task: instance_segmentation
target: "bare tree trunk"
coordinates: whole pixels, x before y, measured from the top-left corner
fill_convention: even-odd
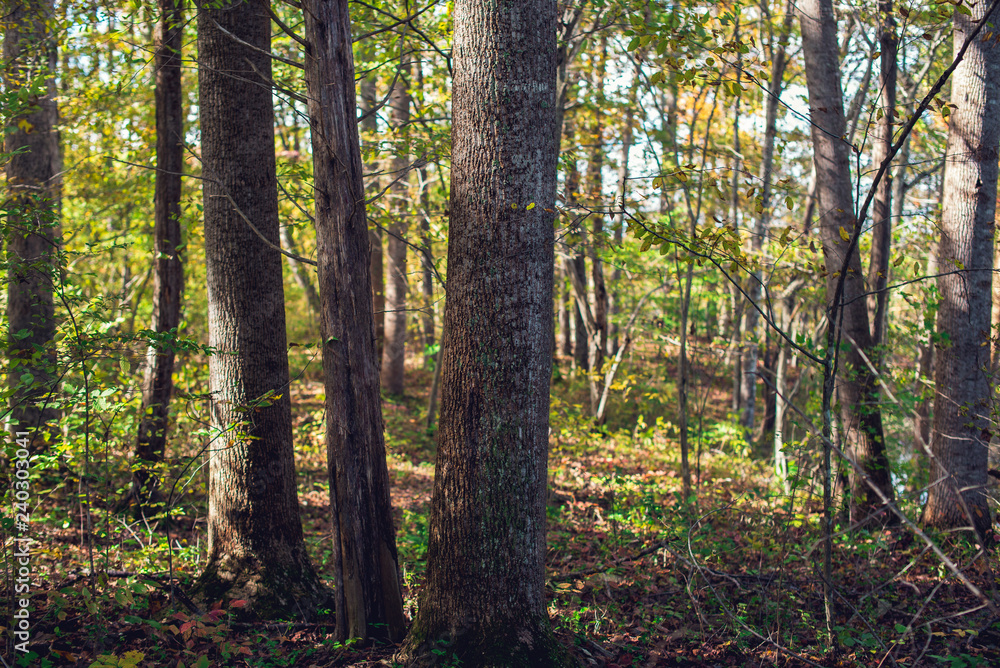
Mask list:
[[[58,411],[51,406],[58,383],[54,343],[55,325],[53,282],[56,275],[61,156],[59,142],[55,79],[57,60],[56,42],[49,28],[55,18],[52,0],[28,0],[4,4],[5,31],[3,45],[5,89],[24,95],[25,111],[12,120],[6,131],[4,150],[11,156],[6,168],[8,195],[7,208],[8,278],[7,308],[8,328],[7,353],[9,362],[10,412],[9,424],[12,431],[29,431],[29,453],[40,453],[54,437]]]
[[[913,469],[914,484],[911,485],[911,492],[922,489],[928,484],[929,462],[928,454],[931,450],[931,427],[930,410],[934,397],[933,388],[930,384],[934,374],[934,345],[929,341],[918,343],[916,371],[917,377],[914,392],[917,400],[913,416],[913,437],[912,456],[916,460]]]
[[[382,638],[396,643],[406,631],[398,575],[398,561],[391,507],[380,398],[369,268],[370,249],[356,111],[351,30],[347,3],[340,0],[305,0],[304,10],[307,42],[306,69],[314,162],[316,225],[323,322],[323,357],[326,400],[326,432],[333,520],[336,617],[338,638]]]
[[[197,586],[204,601],[237,598],[251,601],[245,614],[262,619],[309,618],[328,595],[312,567],[304,545],[295,480],[281,258],[280,251],[273,111],[270,84],[270,20],[264,0],[252,0],[222,5],[204,0],[198,3],[199,92],[202,147],[205,247],[209,313],[209,342],[218,352],[209,358],[214,427],[221,434],[213,443],[210,462],[208,562]]]
[[[608,295],[605,280],[602,253],[605,245],[604,217],[600,211],[603,198],[603,177],[604,155],[603,137],[604,125],[603,120],[605,100],[604,95],[604,79],[606,74],[607,46],[607,37],[602,33],[594,76],[595,103],[593,123],[590,134],[591,146],[587,169],[588,205],[599,210],[592,215],[591,256],[591,269],[593,288],[593,311],[596,328],[589,349],[589,368],[592,373],[600,375],[603,367],[608,335]],[[598,384],[591,381],[591,414],[595,416],[600,398]]]
[[[303,291],[310,307],[318,317],[321,312],[321,306],[319,294],[313,284],[306,269],[298,259],[291,255],[299,255],[299,251],[293,235],[289,225],[282,225],[280,229],[281,246],[288,254],[285,258],[295,281]]]
[[[878,184],[872,210],[873,235],[868,277],[869,288],[876,293],[869,298],[869,313],[872,329],[872,343],[876,353],[872,361],[877,369],[881,368],[882,355],[879,348],[885,342],[886,316],[889,294],[887,290],[891,247],[893,179],[891,169]],[[898,41],[893,13],[892,0],[879,0],[879,38],[881,55],[880,66],[880,108],[882,115],[877,124],[872,155],[873,164],[880,165],[889,154],[893,141],[893,123],[895,118]]]
[[[824,253],[830,326],[836,328],[834,341],[843,341],[846,350],[840,359],[838,384],[847,453],[861,470],[850,469],[850,513],[852,521],[873,521],[875,512],[882,512],[881,521],[891,520],[878,496],[869,486],[869,482],[891,501],[894,495],[884,441],[876,378],[865,362],[862,353],[871,359],[873,351],[859,255],[856,244],[852,246],[844,239],[855,237],[857,225],[854,208],[848,144],[840,138],[845,134],[845,121],[836,38],[837,28],[831,0],[807,0],[799,6],[803,40],[803,49],[812,125],[811,129],[819,206],[819,224]]]
[[[385,327],[385,289],[383,243],[381,230],[376,226],[372,226],[369,231],[371,250],[369,272],[371,276],[377,357],[377,362],[381,364],[384,349]],[[376,83],[374,74],[369,74],[360,81],[359,88],[361,103],[360,110],[362,117],[360,130],[368,137],[368,141],[375,141],[374,137],[377,131],[377,120],[374,112],[376,104]],[[376,175],[367,192],[379,193],[379,180]],[[370,165],[370,171],[376,171]]]
[[[564,659],[548,623],[544,582],[545,516],[551,347],[554,215],[557,158],[555,3],[538,0],[516,0],[505,5],[479,0],[457,0],[454,12],[453,157],[448,268],[440,425],[427,563],[427,585],[404,652],[408,666],[437,665],[442,659],[437,652],[469,665],[561,665]]]
[[[952,529],[973,526],[980,540],[993,524],[984,489],[987,483],[991,393],[988,369],[990,362],[989,334],[993,260],[993,247],[1000,140],[1000,49],[994,40],[978,38],[971,43],[952,77],[952,101],[956,106],[950,117],[946,154],[949,158],[944,178],[944,195],[938,263],[942,272],[955,268],[967,271],[939,276],[938,286],[941,296],[937,319],[938,331],[950,344],[939,349],[935,363],[936,393],[932,442],[931,483],[922,522],[930,526]],[[957,54],[970,30],[985,16],[986,4],[971,6],[971,16],[956,11],[953,20],[954,48]]]
[[[556,262],[556,282],[555,286],[558,296],[558,315],[561,345],[560,343],[561,352],[564,357],[571,357],[573,353],[573,345],[571,319],[574,307],[571,296],[571,288],[567,288],[567,276],[565,263]]]
[[[771,46],[771,58],[772,64],[770,78],[772,89],[766,99],[764,144],[762,149],[760,211],[751,236],[751,253],[763,263],[763,242],[770,224],[772,178],[778,106],[783,87],[783,79],[787,63],[785,44],[792,27],[794,12],[790,4],[786,9],[785,17],[780,34],[773,38]],[[740,403],[743,408],[740,422],[748,441],[751,442],[754,431],[758,357],[758,333],[759,315],[757,307],[761,297],[763,277],[762,270],[758,268],[751,271],[747,290],[748,300],[744,331],[745,339],[742,356],[742,372],[740,380]]]
[[[435,343],[434,280],[431,231],[430,188],[426,166],[422,164],[418,170],[421,210],[421,243],[423,250],[421,261],[422,267],[423,311],[422,315],[425,350],[430,350]],[[423,91],[423,73],[421,60],[413,60],[413,67],[414,78],[419,89]]]
[[[407,245],[405,240],[408,233],[409,197],[409,178],[406,172],[409,168],[409,155],[401,148],[408,136],[407,124],[410,118],[410,97],[408,79],[410,75],[410,62],[405,43],[401,47],[400,73],[390,97],[391,121],[396,133],[396,151],[392,163],[392,178],[394,183],[390,190],[392,216],[387,235],[388,278],[385,293],[385,343],[382,360],[381,375],[382,388],[390,395],[402,395],[404,391],[404,378],[408,314],[407,303]]]
[[[183,159],[183,97],[181,79],[181,52],[184,21],[183,0],[159,0],[160,17],[156,29],[155,75],[156,81],[155,95],[157,142],[157,166],[154,195],[154,281],[152,330],[159,334],[168,334],[179,326],[183,293],[181,206]],[[143,408],[139,425],[133,472],[133,496],[140,506],[157,495],[158,479],[145,463],[154,464],[163,459],[169,422],[169,409],[173,386],[174,351],[172,344],[151,346],[147,349],[147,363],[143,384]]]

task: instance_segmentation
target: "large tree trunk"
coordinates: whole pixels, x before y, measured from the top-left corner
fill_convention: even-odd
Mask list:
[[[181,82],[181,51],[184,20],[182,0],[159,0],[160,18],[156,27],[155,90],[157,144],[157,166],[154,196],[154,281],[152,330],[160,334],[167,334],[179,326],[183,291],[182,243],[180,218],[181,214],[181,180],[183,169],[183,100]],[[175,357],[172,345],[149,346],[143,386],[143,411],[139,426],[135,456],[138,461],[133,473],[134,493],[140,505],[156,495],[157,481],[146,463],[154,464],[162,460],[165,450],[170,401],[173,387],[172,375]]]
[[[12,156],[6,167],[8,194],[7,209],[8,277],[7,313],[8,321],[8,381],[11,393],[9,426],[14,431],[30,431],[29,451],[36,453],[47,447],[46,442],[55,437],[54,425],[59,413],[51,406],[57,381],[54,341],[55,325],[53,287],[57,258],[60,153],[54,78],[57,61],[56,43],[48,28],[55,19],[52,0],[30,0],[3,4],[5,31],[3,47],[5,89],[27,94],[25,111],[12,120],[6,131],[4,151]],[[43,78],[43,86],[34,87]],[[45,91],[40,96],[32,91]]]
[[[278,213],[274,147],[274,123],[270,84],[270,20],[264,0],[249,0],[221,5],[203,0],[199,4],[198,36],[205,237],[210,345],[219,352],[210,357],[210,380],[213,397],[213,427],[220,431],[211,448],[208,531],[209,535],[208,561],[198,587],[205,601],[234,598],[250,600],[248,614],[258,618],[284,619],[310,616],[327,596],[308,559],[303,539],[295,482]]]
[[[390,95],[391,121],[395,129],[396,146],[390,175],[394,182],[391,188],[391,220],[387,232],[388,279],[385,288],[385,340],[381,372],[382,387],[390,395],[403,395],[404,389],[405,355],[408,317],[407,302],[407,251],[406,236],[408,232],[409,198],[408,155],[402,148],[408,134],[407,126],[410,115],[410,98],[408,82],[410,66],[409,56],[401,55],[400,74]]]
[[[872,358],[873,352],[860,259],[856,243],[848,256],[849,243],[844,237],[853,238],[856,232],[850,164],[849,145],[842,139],[846,126],[840,77],[836,21],[831,0],[805,0],[800,9],[804,59],[812,123],[811,129],[819,206],[819,225],[827,275],[827,296],[831,327],[843,322],[836,335],[844,344],[840,359],[838,385],[847,454],[861,470],[849,467],[851,521],[865,521],[883,505],[869,483],[891,500],[894,496],[885,448],[876,379],[862,355]],[[838,282],[842,282],[842,293],[837,295]]]
[[[990,357],[989,336],[994,227],[1000,140],[1000,49],[992,39],[979,38],[973,41],[952,77],[952,101],[956,106],[950,118],[946,155],[950,157],[945,171],[944,196],[938,263],[942,273],[954,268],[967,270],[962,273],[947,273],[937,278],[941,299],[937,319],[938,333],[949,343],[938,350],[935,365],[935,398],[930,491],[923,517],[924,524],[942,528],[974,527],[981,537],[992,525],[986,494],[991,400],[989,374]],[[986,4],[972,5],[970,16],[954,12],[954,48],[957,53],[971,28],[985,16]]]
[[[370,243],[365,212],[363,175],[356,117],[352,45],[348,5],[342,0],[306,0],[304,7],[307,40],[306,71],[314,163],[316,224],[321,298],[328,457],[334,524],[335,597],[338,638],[376,637],[398,642],[406,629],[398,578],[398,562],[391,508],[379,388],[369,268]]]
[[[873,235],[868,280],[870,290],[876,293],[869,298],[869,313],[872,329],[872,344],[877,351],[872,363],[880,370],[882,354],[879,348],[885,342],[886,316],[889,294],[887,290],[891,247],[893,179],[891,169],[878,184],[872,208]],[[877,124],[874,139],[872,162],[876,169],[889,154],[893,141],[893,122],[895,117],[898,41],[893,13],[892,0],[879,0],[879,36],[881,56],[880,65],[880,107],[882,115]]]
[[[497,666],[551,666],[563,663],[547,617],[544,584],[549,394],[551,370],[554,219],[557,156],[555,4],[544,0],[518,0],[502,5],[482,0],[457,0],[455,9],[451,216],[439,435],[428,550],[427,583],[405,652],[411,665],[431,665],[454,657],[464,665]]]

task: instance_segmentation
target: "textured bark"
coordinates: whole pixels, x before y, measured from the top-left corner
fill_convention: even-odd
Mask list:
[[[891,169],[879,183],[872,207],[872,226],[873,235],[868,277],[868,286],[875,294],[869,297],[869,314],[872,330],[872,343],[877,353],[871,361],[880,369],[883,355],[876,349],[884,343],[886,326],[886,316],[889,294],[887,290],[891,247],[893,178]],[[880,95],[879,106],[883,114],[876,127],[873,139],[872,163],[877,170],[891,150],[895,114],[897,69],[896,65],[898,42],[892,4],[892,0],[879,0],[878,7],[879,11],[880,75],[879,83]]]
[[[56,44],[48,28],[54,20],[52,0],[31,0],[24,2],[6,2],[1,5],[4,34],[5,88],[11,92],[29,88],[37,80],[44,79],[44,95],[28,98],[25,112],[13,119],[6,131],[4,150],[8,153],[19,151],[6,165],[8,200],[5,204],[8,252],[7,316],[8,320],[8,382],[11,388],[9,425],[13,431],[30,431],[29,451],[40,452],[55,436],[53,423],[59,413],[49,405],[57,386],[56,361],[54,343],[55,321],[53,297],[53,275],[57,258],[60,154],[54,76],[57,60]]]
[[[938,263],[941,272],[963,268],[967,271],[938,277],[940,296],[937,327],[943,341],[935,361],[936,393],[932,441],[931,486],[922,521],[931,527],[954,528],[973,526],[981,537],[992,525],[986,494],[991,403],[989,376],[990,356],[989,338],[994,229],[1000,138],[1000,48],[989,35],[976,38],[952,76],[952,101],[957,107],[950,116]],[[971,6],[971,16],[955,12],[953,22],[955,52],[959,50],[968,32],[985,16],[986,4]]]
[[[838,384],[841,415],[847,454],[861,470],[849,467],[851,521],[867,521],[883,505],[869,482],[891,501],[894,497],[888,461],[886,455],[876,379],[862,357],[862,352],[871,359],[873,354],[860,258],[856,244],[848,257],[848,242],[842,237],[856,234],[850,162],[849,145],[843,140],[845,121],[836,37],[837,29],[831,0],[807,0],[799,6],[807,84],[812,125],[811,129],[818,201],[818,221],[827,275],[827,300],[833,323],[842,323],[836,338],[845,343],[839,357]],[[839,301],[835,303],[838,283],[841,279],[843,286]],[[882,518],[888,520],[891,516],[882,509]]]
[[[385,342],[382,361],[381,376],[382,387],[389,395],[402,395],[404,391],[404,377],[408,314],[407,305],[407,245],[405,241],[408,230],[409,200],[408,155],[398,142],[392,164],[391,178],[395,181],[390,189],[391,217],[387,232],[388,279],[385,288]],[[406,129],[410,116],[410,98],[408,82],[410,63],[407,56],[403,56],[400,66],[401,72],[390,95],[391,123],[395,129],[397,142],[405,141],[408,133]]]
[[[369,231],[371,249],[369,271],[371,278],[377,354],[377,362],[381,364],[384,346],[385,285],[384,274],[384,260],[381,230],[376,226],[372,226]],[[361,100],[360,111],[364,117],[361,123],[361,129],[368,137],[367,141],[374,141],[374,136],[377,130],[377,121],[374,111],[376,104],[376,84],[374,75],[369,75],[362,79],[359,86]],[[379,191],[379,177],[374,175],[368,191],[376,193]],[[369,171],[376,171],[373,166]]]
[[[209,529],[208,563],[199,583],[199,593],[207,602],[227,598],[249,599],[246,614],[257,618],[310,618],[327,596],[308,559],[303,539],[295,481],[281,260],[274,147],[274,123],[270,84],[270,20],[263,0],[250,0],[222,5],[206,0],[199,4],[198,37],[205,243],[208,295],[209,342],[218,352],[210,357],[210,380],[213,397],[213,427],[221,432],[210,450]],[[220,27],[243,42],[225,34]]]
[[[385,452],[371,294],[371,279],[367,270],[370,251],[354,91],[354,68],[348,4],[343,0],[306,0],[304,7],[307,43],[306,69],[316,188],[315,211],[322,310],[323,358],[326,399],[328,461],[334,524],[335,594],[338,636],[400,640],[405,630]]]
[[[154,196],[154,278],[152,331],[165,335],[179,326],[183,291],[182,241],[181,232],[181,180],[183,169],[183,100],[181,80],[181,54],[184,19],[183,0],[159,0],[160,17],[156,27],[155,78],[155,96],[157,143],[156,147],[157,163]],[[134,493],[140,504],[156,496],[157,479],[144,462],[157,463],[164,457],[170,403],[173,387],[172,375],[175,358],[172,344],[150,346],[147,352],[147,363],[143,384],[143,410],[139,426],[135,456],[138,461],[133,473]]]
[[[427,585],[404,652],[410,665],[427,665],[454,661],[477,666],[549,666],[563,663],[548,622],[544,592],[545,512],[552,313],[554,221],[557,155],[555,4],[546,0],[515,0],[502,6],[483,0],[457,0],[455,9],[451,216],[441,396],[438,449],[428,548]]]

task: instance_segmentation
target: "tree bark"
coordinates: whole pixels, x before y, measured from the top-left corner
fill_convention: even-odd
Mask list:
[[[515,0],[502,6],[485,0],[457,0],[454,12],[453,157],[447,291],[438,450],[431,516],[426,588],[404,652],[410,665],[431,665],[455,659],[471,666],[560,665],[564,662],[547,618],[544,583],[549,395],[551,371],[554,218],[557,154],[555,4],[544,0]]]
[[[837,28],[831,0],[806,0],[799,7],[808,93],[812,124],[811,131],[816,173],[816,193],[819,199],[818,220],[827,276],[827,298],[831,327],[838,327],[835,339],[843,342],[844,351],[840,357],[838,386],[847,454],[861,470],[850,467],[850,517],[852,522],[874,520],[873,513],[882,512],[881,521],[890,520],[878,495],[870,488],[869,482],[890,500],[895,499],[886,455],[876,379],[862,357],[862,351],[870,360],[873,354],[863,278],[857,245],[847,254],[850,239],[856,233],[857,221],[854,215],[853,188],[850,171],[849,145],[842,139],[846,127],[836,38]],[[838,282],[842,282],[842,293],[837,297]]]
[[[183,0],[159,0],[160,17],[156,27],[155,77],[156,81],[155,95],[157,146],[157,166],[154,195],[154,278],[152,331],[168,337],[179,326],[183,291],[181,204],[183,161],[183,106],[181,54],[184,21]],[[147,351],[147,364],[142,388],[143,408],[139,425],[135,457],[138,463],[133,472],[134,498],[140,505],[156,496],[158,481],[146,463],[154,464],[162,460],[165,450],[173,382],[172,375],[175,358],[172,342],[168,340],[161,345],[151,345]]]
[[[338,638],[379,638],[397,642],[406,630],[398,578],[398,561],[392,516],[379,388],[369,268],[370,249],[354,90],[354,66],[348,4],[343,0],[306,0],[304,7],[307,43],[306,70],[314,162],[317,245],[323,320],[323,359],[326,399],[328,461],[334,522],[334,554],[336,615]]]
[[[27,93],[26,106],[6,130],[4,151],[12,155],[6,167],[8,196],[6,221],[8,274],[7,314],[8,322],[8,383],[11,389],[9,426],[14,431],[29,431],[29,453],[42,452],[56,436],[54,424],[59,414],[52,404],[58,384],[54,343],[55,325],[53,279],[56,274],[61,160],[57,123],[58,112],[55,100],[56,43],[49,27],[54,19],[53,3],[48,0],[3,3],[5,30],[3,48],[5,89]],[[41,96],[31,91],[37,80],[44,80]]]
[[[877,369],[881,369],[882,356],[880,349],[885,340],[887,306],[889,294],[886,288],[890,271],[889,264],[891,250],[893,178],[891,169],[878,184],[872,208],[873,235],[868,277],[869,288],[875,293],[869,299],[869,313],[872,329],[872,344],[877,351],[872,361]],[[892,0],[879,0],[880,80],[880,97],[879,104],[882,115],[877,124],[874,139],[872,162],[876,169],[889,154],[893,141],[893,123],[895,118],[898,40],[893,12]]]
[[[966,271],[939,276],[938,287],[941,297],[936,324],[943,341],[935,360],[936,393],[932,441],[931,486],[922,521],[927,525],[942,528],[974,527],[980,539],[992,525],[986,494],[991,401],[989,340],[994,228],[1000,143],[1000,49],[992,39],[980,37],[972,43],[952,76],[952,103],[958,106],[951,113],[946,151],[949,161],[945,171],[944,196],[938,262],[941,273],[956,269]],[[985,16],[986,4],[971,6],[971,15],[954,12],[954,50],[959,51],[969,31]]]
[[[388,278],[385,288],[385,342],[382,361],[381,376],[382,387],[388,395],[403,395],[408,314],[407,303],[407,245],[405,240],[408,233],[409,197],[409,156],[402,146],[407,142],[410,113],[410,96],[409,91],[410,61],[405,52],[401,54],[400,73],[390,94],[391,123],[395,129],[395,155],[392,161],[391,214],[387,235]]]
[[[270,80],[270,20],[264,0],[238,1],[223,5],[203,0],[198,5],[199,94],[201,117],[205,246],[208,294],[209,344],[219,352],[210,357],[210,380],[213,397],[213,426],[219,434],[212,444],[209,475],[208,562],[198,584],[199,594],[207,601],[238,598],[251,601],[244,614],[259,619],[310,618],[327,596],[307,556],[302,533],[295,481],[286,339],[274,147],[274,124]]]

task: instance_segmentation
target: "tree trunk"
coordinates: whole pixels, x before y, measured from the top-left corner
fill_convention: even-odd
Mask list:
[[[882,355],[880,350],[885,338],[887,305],[889,294],[887,290],[891,246],[893,181],[891,169],[878,184],[872,208],[873,235],[868,277],[868,283],[871,291],[876,293],[869,298],[869,313],[872,329],[872,343],[876,353],[872,361],[880,370]],[[880,108],[883,113],[876,126],[872,158],[873,165],[877,168],[889,154],[893,141],[893,123],[895,118],[898,41],[893,13],[892,0],[879,0],[878,6],[880,19],[879,34],[881,56],[880,75]]]
[[[281,246],[289,255],[284,256],[295,280],[305,295],[310,308],[318,317],[321,311],[321,305],[318,292],[310,280],[308,271],[299,260],[291,255],[299,255],[299,250],[291,229],[291,225],[282,225],[280,229]]]
[[[583,312],[576,300],[571,298],[572,303],[574,338],[573,349],[574,363],[577,369],[585,371],[589,369],[589,358],[590,344]],[[567,236],[567,245],[577,248],[572,258],[565,263],[565,268],[570,280],[570,295],[574,293],[573,281],[579,281],[585,295],[587,282],[585,256],[582,250],[583,242],[578,225]],[[576,204],[580,188],[580,175],[576,160],[571,157],[565,178],[566,202],[568,207]],[[563,125],[566,146],[574,146],[575,138],[575,129],[572,117],[565,117]]]
[[[538,0],[516,0],[503,6],[483,0],[457,0],[454,12],[453,157],[447,291],[438,450],[429,536],[426,588],[404,652],[410,665],[433,665],[454,659],[472,666],[562,665],[562,654],[549,627],[544,586],[549,390],[551,372],[553,252],[557,154],[555,3]]]
[[[410,73],[410,62],[405,50],[401,57],[400,74],[390,96],[391,122],[395,130],[395,155],[392,161],[391,214],[387,235],[388,278],[385,288],[385,343],[382,360],[381,377],[382,386],[388,395],[403,395],[408,314],[407,303],[407,245],[405,240],[408,233],[409,197],[409,155],[403,148],[407,141],[410,115],[410,98],[408,80]]]
[[[792,27],[794,13],[789,5],[780,33],[771,45],[772,63],[770,78],[772,89],[766,100],[764,145],[762,149],[760,211],[751,236],[751,253],[763,264],[763,242],[769,228],[771,209],[771,191],[774,153],[779,102],[783,89],[783,78],[787,63],[785,44]],[[743,409],[740,422],[748,441],[751,442],[754,431],[758,357],[758,334],[759,314],[756,306],[761,299],[763,275],[761,267],[757,266],[750,274],[747,292],[749,302],[747,306],[744,331],[745,341],[742,356],[742,372],[740,376],[740,403]]]
[[[213,427],[221,433],[213,443],[210,465],[208,562],[198,584],[203,600],[249,599],[246,615],[261,619],[310,618],[327,596],[307,556],[302,534],[295,480],[286,339],[274,147],[274,125],[270,79],[270,20],[264,0],[251,0],[222,5],[204,0],[198,6],[199,95],[201,118],[205,246],[208,294],[210,345],[219,352],[210,357],[210,380],[213,397]]]
[[[606,102],[604,96],[604,81],[606,72],[607,46],[606,36],[602,36],[599,47],[599,54],[594,73],[595,106],[593,123],[590,134],[591,146],[587,169],[588,205],[597,211],[592,214],[591,259],[591,268],[593,287],[593,311],[596,329],[589,351],[589,367],[592,373],[601,375],[608,336],[608,295],[605,280],[602,254],[605,244],[604,218],[602,214],[604,153],[603,148],[603,115]],[[597,383],[591,381],[591,414],[595,415],[599,398]]]
[[[882,421],[876,379],[862,357],[862,352],[871,359],[873,351],[859,254],[856,243],[848,256],[849,241],[856,233],[850,164],[849,145],[844,140],[845,122],[836,37],[837,29],[831,0],[806,0],[799,10],[802,30],[805,67],[812,123],[811,129],[819,206],[819,225],[827,275],[827,298],[831,327],[838,327],[835,340],[842,340],[844,351],[840,358],[838,383],[847,454],[861,470],[850,467],[850,514],[852,522],[868,521],[874,512],[884,512],[879,496],[870,488],[869,482],[891,501],[894,496],[883,437]],[[885,513],[881,520],[888,521],[891,517]],[[842,284],[842,292],[838,295],[838,283]]]
[[[385,299],[384,261],[381,230],[376,226],[372,226],[369,231],[371,251],[369,269],[372,286],[377,356],[377,363],[381,364],[384,347]],[[363,117],[360,128],[367,136],[365,140],[374,142],[377,129],[377,121],[374,111],[376,104],[376,84],[374,75],[370,73],[359,83],[359,88],[361,100],[360,111]],[[375,193],[379,191],[378,176],[372,176],[373,181],[368,190]]]
[[[993,40],[980,37],[973,41],[952,77],[952,101],[956,106],[950,117],[946,154],[950,157],[945,171],[944,196],[938,264],[943,273],[955,268],[967,271],[939,276],[937,285],[941,295],[937,322],[938,332],[947,343],[938,350],[935,365],[935,397],[930,490],[922,521],[927,525],[942,528],[974,527],[980,539],[992,526],[986,494],[991,403],[989,334],[994,232],[1000,139],[1000,49]],[[971,6],[971,16],[954,12],[954,48],[957,53],[971,28],[985,16],[986,4]]]
[[[7,313],[8,321],[8,382],[11,390],[9,426],[11,431],[29,431],[29,453],[42,452],[55,436],[58,411],[51,406],[58,383],[54,343],[55,325],[53,285],[57,270],[60,153],[55,96],[56,44],[49,27],[55,19],[52,0],[30,0],[4,3],[5,33],[3,47],[5,89],[26,94],[25,111],[12,119],[6,131],[5,152],[12,155],[6,167],[8,198],[5,207],[7,211],[8,275]],[[43,78],[45,83],[36,89],[33,85]]]
[[[916,380],[914,394],[917,399],[913,415],[913,436],[912,455],[915,460],[912,473],[914,482],[911,486],[911,491],[921,490],[928,484],[929,462],[928,453],[931,447],[931,428],[930,409],[933,399],[932,386],[928,386],[933,377],[935,349],[931,341],[919,343],[917,349]]]
[[[571,295],[572,288],[567,286],[567,272],[565,263],[556,263],[556,281],[555,288],[557,292],[559,301],[558,308],[558,314],[561,352],[564,357],[571,357],[573,353],[573,344],[571,320],[574,312],[574,306]]]
[[[181,52],[184,21],[182,0],[159,0],[160,18],[156,27],[155,77],[156,81],[155,95],[157,144],[157,166],[154,196],[154,281],[152,331],[166,335],[179,326],[183,291],[182,241],[180,220],[183,161],[183,98],[181,80]],[[137,463],[133,473],[133,491],[135,500],[142,504],[155,496],[158,482],[155,475],[145,463],[154,464],[162,460],[165,450],[169,411],[173,385],[172,375],[175,357],[172,344],[149,346],[147,353],[147,363],[143,384],[143,408],[139,426],[135,456]]]
[[[347,3],[342,0],[306,0],[304,7],[307,43],[306,70],[314,162],[316,226],[323,321],[323,359],[326,399],[327,445],[333,521],[336,617],[338,638],[382,638],[396,643],[406,631],[398,578],[398,561],[391,508],[381,408],[369,271],[370,243],[364,205],[364,185],[357,124],[351,30]]]

